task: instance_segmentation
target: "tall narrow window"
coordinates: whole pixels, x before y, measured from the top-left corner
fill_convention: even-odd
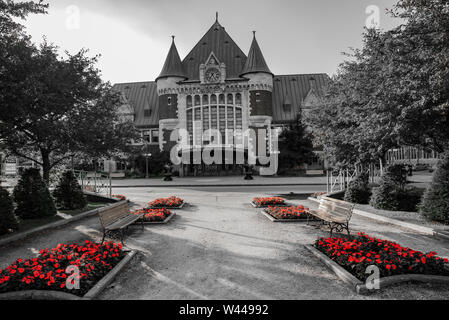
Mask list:
[[[187,107],[192,107],[192,96],[188,95],[190,96],[187,96]]]
[[[240,93],[237,93],[236,96],[236,105],[241,106],[242,104],[242,97]]]
[[[200,96],[198,95],[196,95],[194,99],[194,103],[196,107],[197,106],[201,105],[201,103]]]

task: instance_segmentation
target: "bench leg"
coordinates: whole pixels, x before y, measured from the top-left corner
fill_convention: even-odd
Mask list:
[[[125,228],[122,228],[121,231],[121,239],[120,239],[123,246],[124,244],[124,232]]]
[[[106,231],[103,231],[103,235],[102,239],[101,244],[103,244],[106,236]]]

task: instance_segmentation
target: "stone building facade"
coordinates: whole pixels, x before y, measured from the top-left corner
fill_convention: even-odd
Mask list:
[[[212,130],[219,132],[219,145],[233,149],[234,154],[241,153],[246,157],[250,148],[248,139],[239,139],[240,132],[245,132],[249,129],[265,133],[266,152],[273,152],[270,139],[284,127],[296,119],[301,112],[308,112],[320,107],[325,88],[330,79],[326,74],[304,74],[276,75],[270,70],[254,33],[252,43],[247,55],[240,49],[217,19],[212,26],[182,61],[173,39],[165,63],[160,74],[154,81],[135,83],[118,83],[113,87],[122,93],[123,105],[119,112],[124,116],[132,118],[136,126],[141,132],[143,141],[154,153],[157,149],[169,151],[180,141],[171,141],[170,137],[174,131],[184,130],[185,135],[179,155],[191,154],[196,150],[207,148],[216,139],[202,140],[205,131]],[[207,175],[240,174],[242,170],[242,163],[213,164],[195,163],[189,163],[176,166],[181,175]],[[312,161],[311,169],[323,169],[323,162],[318,150],[317,155]],[[256,162],[257,171],[261,174],[274,174],[265,171],[263,166]],[[257,148],[265,148],[258,141]]]

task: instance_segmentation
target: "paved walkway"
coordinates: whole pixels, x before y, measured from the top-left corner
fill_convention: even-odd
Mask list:
[[[140,188],[127,195],[127,189],[116,190],[141,206],[155,198],[174,194],[182,197],[191,205],[177,211],[177,215],[168,225],[146,226],[144,232],[137,226],[126,240],[129,247],[140,250],[140,256],[131,263],[125,273],[120,274],[114,283],[101,295],[102,299],[313,299],[449,299],[449,288],[429,287],[414,285],[404,285],[366,297],[356,295],[341,282],[302,246],[313,242],[319,236],[325,236],[327,232],[299,224],[284,224],[272,223],[256,209],[250,206],[249,201],[258,194],[247,192],[210,192],[202,190]],[[90,218],[71,226],[0,249],[0,267],[19,257],[25,257],[36,254],[36,249],[53,246],[60,242],[82,241],[87,238],[99,240],[101,236],[97,218]],[[355,216],[352,225],[353,230],[364,231],[372,235],[397,241],[404,245],[426,251],[435,250],[442,256],[449,257],[448,243],[387,224],[381,224],[374,221]]]

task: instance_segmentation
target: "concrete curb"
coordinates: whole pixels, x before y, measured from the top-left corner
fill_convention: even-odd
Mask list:
[[[196,187],[208,187],[206,188],[215,187],[259,187],[268,186],[266,187],[275,186],[324,186],[327,184],[321,183],[290,183],[280,184],[282,183],[276,184],[247,184],[241,183],[243,184],[220,184],[194,185],[196,184],[190,185],[112,185],[112,188],[136,188],[143,187],[166,188],[173,188]]]
[[[0,247],[5,245],[34,235],[38,233],[42,232],[56,228],[78,221],[85,218],[93,216],[104,210],[112,208],[122,203],[121,201],[116,203],[102,208],[96,209],[91,210],[84,213],[79,214],[71,218],[58,221],[35,228],[24,232],[22,232],[0,239]]]
[[[311,245],[305,245],[306,249],[310,252],[322,262],[326,265],[326,267],[335,273],[337,277],[349,286],[353,291],[357,292],[357,285],[363,285],[363,283],[343,268],[324,254]]]
[[[87,300],[81,297],[71,294],[64,292],[55,291],[35,290],[28,290],[26,291],[21,291],[11,292],[0,294],[0,300]]]
[[[143,226],[144,225],[152,225],[163,224],[167,224],[176,214],[177,213],[173,212],[168,216],[167,216],[165,220],[161,221],[147,222],[143,222]],[[139,225],[142,224],[142,222],[137,221],[135,224],[135,225]]]
[[[110,271],[93,287],[82,297],[77,296],[66,292],[58,291],[34,290],[21,291],[11,292],[0,294],[0,300],[91,300],[97,298],[102,291],[110,284],[117,275],[136,254],[136,251],[132,250]]]
[[[101,293],[114,279],[117,275],[133,258],[136,254],[137,252],[134,250],[132,250],[105,276],[92,288],[85,294],[83,298],[88,299],[96,299]]]
[[[426,275],[418,274],[406,274],[404,275],[397,275],[388,277],[384,277],[379,279],[379,289],[368,289],[366,284],[361,284],[356,286],[356,291],[358,294],[365,295],[370,294],[375,292],[375,290],[380,290],[393,285],[408,282],[416,282],[430,284],[445,284],[449,285],[449,277],[447,276]]]
[[[259,211],[270,220],[273,222],[280,223],[307,223],[307,219],[277,219],[272,216],[264,210]]]
[[[354,214],[375,220],[388,223],[423,233],[423,234],[432,235],[438,234],[438,232],[431,228],[418,225],[398,220],[391,218],[386,217],[358,209],[354,209]],[[309,197],[308,200],[313,201],[319,204],[319,199]]]

